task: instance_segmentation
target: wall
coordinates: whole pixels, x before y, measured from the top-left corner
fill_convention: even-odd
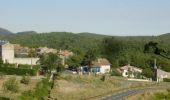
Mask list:
[[[122,75],[124,77],[128,77],[128,73],[127,75],[128,71],[127,70],[123,70]]]
[[[25,64],[32,65],[36,65],[38,60],[40,59],[38,58],[14,58],[13,63],[16,64],[14,63],[21,64]]]
[[[3,59],[4,63],[17,64],[25,64],[32,65],[36,65],[36,62],[40,59],[38,58],[15,58],[14,55],[14,45],[9,43],[5,43],[7,44],[3,44],[1,47],[3,48],[1,48],[2,56],[2,61]]]
[[[102,65],[100,69],[100,72],[104,74],[105,73],[109,72],[110,70],[110,65]]]

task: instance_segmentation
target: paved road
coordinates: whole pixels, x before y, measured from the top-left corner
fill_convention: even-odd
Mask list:
[[[135,94],[144,92],[146,89],[132,89],[134,90],[129,90],[123,91],[119,93],[113,94],[113,95],[102,98],[99,100],[124,100],[124,98],[129,97],[127,96],[134,95]]]

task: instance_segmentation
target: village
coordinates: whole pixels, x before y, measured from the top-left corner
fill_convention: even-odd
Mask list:
[[[121,66],[117,66],[116,68],[112,68],[112,66],[108,59],[100,57],[97,58],[90,63],[84,62],[87,64],[81,64],[76,67],[69,66],[68,61],[71,57],[75,55],[74,53],[68,50],[60,50],[62,49],[57,50],[52,48],[45,47],[31,48],[24,46],[19,45],[21,44],[13,44],[7,41],[0,40],[0,55],[1,59],[0,72],[1,80],[0,86],[5,89],[0,89],[2,93],[2,91],[10,91],[4,96],[0,96],[3,98],[10,98],[14,99],[19,98],[22,100],[30,100],[34,98],[42,98],[49,100],[56,100],[56,98],[63,100],[69,99],[72,100],[78,100],[84,98],[95,98],[97,99],[105,97],[103,100],[108,100],[106,94],[109,90],[113,92],[119,90],[123,92],[119,92],[123,94],[125,90],[129,92],[126,88],[128,88],[134,92],[133,88],[140,90],[140,88],[155,87],[159,86],[160,83],[163,84],[162,82],[170,78],[170,73],[166,72],[162,70],[157,67],[156,58],[154,61],[153,72],[153,76],[147,77],[143,73],[144,69],[137,67],[139,66],[134,66],[129,63],[125,65]],[[29,91],[30,91],[36,95],[30,97]],[[79,94],[80,93],[84,93],[84,90],[86,90],[85,95]],[[11,85],[3,85],[11,82]],[[41,93],[41,90],[43,94],[37,95],[37,93]],[[71,64],[78,63],[76,62],[71,62]],[[7,88],[10,87],[17,87],[19,88]],[[95,91],[101,91],[101,92],[94,93]],[[101,95],[96,97],[93,95]],[[18,87],[18,83],[20,80],[19,87]],[[9,95],[12,93],[11,98]],[[73,94],[76,97],[72,97]],[[93,91],[91,92],[87,91]],[[62,96],[67,95],[68,96]]]
[[[38,56],[35,56],[35,54],[39,55],[51,53],[59,55],[60,59],[61,57],[61,62],[65,69],[72,74],[77,74],[81,75],[85,74],[89,71],[90,71],[96,74],[108,74],[112,71],[111,64],[106,58],[97,58],[94,62],[93,60],[92,65],[90,69],[89,70],[89,66],[80,66],[76,69],[69,69],[69,67],[66,63],[66,60],[70,57],[74,55],[74,53],[70,51],[66,50],[58,50],[51,48],[46,47],[32,48],[25,47],[21,46],[18,44],[12,44],[7,41],[0,40],[0,45],[1,59],[2,59],[4,63],[14,64],[17,66],[21,64],[22,65],[37,65],[39,64],[39,60]],[[127,64],[128,65],[121,66],[117,68],[116,69],[119,74],[121,74],[122,77],[125,77],[129,79],[135,79],[138,81],[152,81],[152,78],[152,77],[148,79],[149,78],[145,78],[145,76],[142,76],[142,69],[138,67]],[[158,82],[163,81],[164,78],[170,78],[170,73],[169,73],[157,68],[156,61],[156,59],[154,63],[155,74],[156,80],[153,80]],[[34,55],[30,53],[31,49],[33,53],[34,51]],[[39,71],[41,69],[41,65],[40,67]]]

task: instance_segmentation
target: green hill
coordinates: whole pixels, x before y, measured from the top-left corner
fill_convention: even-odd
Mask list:
[[[0,28],[0,35],[6,35],[13,34],[13,33],[6,29],[2,28]]]
[[[145,45],[151,41],[158,43],[158,48],[167,52],[163,54],[170,55],[170,35],[169,33],[158,36],[123,36],[125,37],[117,36],[110,36],[97,34],[89,33],[78,33],[78,34],[67,32],[59,32],[41,33],[37,33],[33,31],[30,32],[23,32],[15,34],[1,35],[0,34],[0,39],[7,40],[11,42],[12,43],[17,43],[25,46],[34,47],[46,46],[51,48],[60,49],[78,50],[82,50],[84,52],[91,48],[97,49],[99,52],[99,56],[108,58],[112,64],[112,67],[117,67],[125,64],[130,63],[135,66],[137,66],[141,68],[147,68],[151,66],[155,57],[158,61],[158,63],[161,68],[167,71],[170,71],[170,60],[162,56],[155,54],[154,52],[150,53],[144,53],[144,49]]]

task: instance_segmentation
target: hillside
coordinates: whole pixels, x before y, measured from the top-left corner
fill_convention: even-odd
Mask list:
[[[13,33],[6,29],[2,28],[0,28],[0,35],[6,35],[13,34]]]
[[[83,52],[85,52],[90,49],[93,48],[93,49],[97,49],[98,53],[99,53],[98,56],[108,58],[111,63],[112,63],[112,67],[116,67],[121,66],[125,64],[130,63],[135,66],[142,68],[151,68],[153,61],[153,59],[157,59],[158,61],[159,66],[163,69],[167,71],[170,71],[170,60],[162,56],[153,53],[144,53],[144,48],[147,43],[151,41],[158,43],[158,48],[166,52],[166,55],[170,55],[170,37],[169,33],[167,34],[162,35],[158,36],[126,36],[122,37],[118,36],[109,36],[96,34],[88,33],[81,33],[77,34],[68,32],[59,32],[41,33],[37,33],[33,31],[30,32],[23,32],[15,34],[11,34],[7,36],[6,35],[4,36],[0,35],[0,39],[7,40],[11,42],[12,43],[17,43],[22,45],[37,48],[35,47],[46,46],[51,48],[60,49],[68,49],[73,51],[79,50]],[[80,56],[83,57],[83,55]]]

